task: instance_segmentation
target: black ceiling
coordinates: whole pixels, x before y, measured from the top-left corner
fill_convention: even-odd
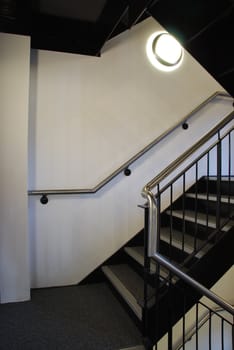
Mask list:
[[[32,47],[35,48],[99,56],[106,41],[117,34],[130,28],[137,23],[150,16],[154,17],[157,21],[178,38],[184,46],[233,97],[234,95],[234,54],[233,50],[234,18],[234,0],[0,0],[0,31],[12,33],[26,34],[31,36]]]

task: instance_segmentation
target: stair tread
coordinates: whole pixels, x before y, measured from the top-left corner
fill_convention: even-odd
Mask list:
[[[135,272],[129,265],[125,264],[120,264],[118,265],[110,265],[109,267],[110,269],[119,279],[127,288],[134,296],[137,300],[142,302],[144,296],[143,291],[144,293],[144,282],[140,275]]]
[[[103,266],[102,269],[105,274],[127,303],[132,309],[135,313],[141,320],[142,316],[142,307],[144,300],[144,281],[131,267],[126,264],[120,264],[118,265],[113,265]],[[149,296],[154,294],[154,289],[148,285]]]
[[[217,196],[214,194],[209,194],[208,197],[206,193],[188,193],[187,192],[186,197],[192,198],[196,198],[204,200],[215,201],[216,203],[217,199]],[[234,204],[234,196],[221,195],[221,202],[223,203],[227,203]]]
[[[221,181],[229,181],[234,182],[234,176],[230,176],[226,175],[228,176],[223,176],[221,177]],[[206,180],[217,181],[217,176],[205,176],[204,179]]]
[[[144,266],[144,249],[141,245],[136,247],[125,247],[124,250],[141,265]],[[184,234],[184,251],[188,254],[193,253],[194,249],[194,237],[188,234]],[[182,232],[173,230],[172,237],[172,246],[179,249],[182,249],[183,243],[183,237]],[[163,227],[160,234],[161,240],[167,243],[170,243],[170,229],[167,227]],[[198,258],[200,258],[213,246],[208,242],[205,247],[195,255]],[[169,274],[165,268],[160,268],[160,275],[165,278]],[[156,272],[156,264],[152,259],[150,269],[152,273]],[[203,240],[196,238],[196,248],[198,249],[204,242]]]
[[[172,238],[171,236],[172,241],[171,243],[173,247],[175,247],[179,249],[182,249],[183,245],[183,234],[181,231],[173,230],[172,233]],[[188,254],[190,254],[194,252],[194,237],[188,234],[184,233],[184,251]],[[163,241],[167,243],[170,243],[170,228],[168,227],[162,227],[161,230],[160,236]],[[208,242],[205,247],[195,255],[197,258],[201,258],[211,247],[212,245]],[[200,247],[204,242],[203,240],[196,238],[196,248]]]
[[[141,265],[144,266],[144,247],[142,246],[134,246],[132,247],[125,247],[124,249],[129,256],[130,256]],[[169,273],[168,271],[164,266],[160,265],[160,273],[159,271],[160,276],[162,279],[163,280],[167,279],[169,275]],[[150,265],[150,273],[156,273],[156,262],[152,259],[151,258]],[[175,276],[172,278],[172,282],[175,283],[176,283],[177,279]],[[178,263],[174,262],[175,265]]]
[[[203,213],[197,213],[197,218],[195,212],[196,211],[189,210],[185,210],[184,215],[184,219],[187,221],[194,222],[196,221],[197,223],[202,225],[206,225],[207,221],[207,215]],[[208,226],[211,228],[216,228],[216,217],[211,215],[209,215],[208,218]],[[181,210],[172,210],[172,215],[178,218],[183,219],[183,211]],[[234,225],[234,221],[232,220],[231,220],[221,229],[224,231],[228,231]],[[170,215],[171,211],[166,211],[167,214]],[[222,219],[221,217],[221,224],[223,220],[224,221],[223,217]]]
[[[144,247],[142,246],[135,246],[131,247],[125,247],[124,249],[126,253],[130,256],[137,262],[142,266],[144,266]],[[152,259],[151,258],[150,265],[150,273],[155,273],[156,271],[156,264],[154,260]],[[168,277],[168,273],[166,269],[162,266],[161,265],[160,271],[160,275],[164,278]]]
[[[119,350],[145,350],[145,347],[142,345],[137,345],[139,346],[135,346],[126,348],[122,348]]]

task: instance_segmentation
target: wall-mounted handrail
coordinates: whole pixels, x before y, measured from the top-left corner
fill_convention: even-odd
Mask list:
[[[34,190],[29,190],[28,195],[62,195],[85,194],[93,194],[97,192],[123,171],[124,171],[132,164],[161,141],[186,122],[197,112],[203,108],[206,105],[217,97],[221,97],[228,98],[232,99],[232,96],[225,92],[218,91],[214,93],[200,104],[188,114],[184,117],[183,117],[181,121],[165,131],[165,132],[155,139],[149,144],[123,164],[117,169],[94,187],[92,188],[68,189],[56,189]]]

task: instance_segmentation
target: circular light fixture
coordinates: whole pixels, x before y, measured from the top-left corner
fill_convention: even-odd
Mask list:
[[[166,32],[156,32],[149,37],[146,47],[147,55],[151,63],[157,68],[164,71],[170,71],[174,70],[180,66],[182,62],[184,54],[183,49],[178,41],[172,36]]]

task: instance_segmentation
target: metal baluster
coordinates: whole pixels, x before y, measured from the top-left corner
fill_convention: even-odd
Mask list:
[[[183,257],[185,241],[184,239],[185,231],[185,199],[186,201],[185,194],[185,185],[186,177],[186,173],[184,173],[183,176],[183,194],[182,201],[183,199],[182,205],[183,215],[182,220],[183,224],[182,231],[182,257]]]
[[[198,322],[198,317],[199,305],[197,302],[196,307],[196,350],[198,350],[198,329],[199,331]]]
[[[197,218],[198,216],[198,183],[197,185],[198,177],[198,162],[196,162],[195,167],[195,185],[195,226],[194,243],[194,249],[196,252],[197,246],[197,242],[198,226]]]
[[[210,152],[208,152],[207,157],[207,171],[206,188],[206,233],[208,236],[209,224],[209,203],[208,205],[209,197],[209,180],[210,164]]]
[[[212,331],[212,326],[211,321],[212,313],[210,309],[209,311],[209,350],[211,350],[212,342],[211,343],[212,339],[211,333]]]
[[[232,324],[232,349],[234,349],[234,324]],[[234,323],[234,315],[233,318],[232,322]]]
[[[222,317],[221,322],[221,344],[222,350],[224,350],[224,320]]]
[[[155,313],[156,327],[156,339],[158,339],[158,335],[160,322],[160,316],[158,312],[157,311],[157,306],[159,298],[160,278],[160,268],[161,266],[157,261],[156,266],[155,285],[155,302],[156,306],[155,310],[156,314]],[[160,245],[161,221],[161,199],[160,184],[158,184],[157,187],[157,240],[156,245],[159,252],[160,250]],[[155,350],[157,350],[157,343],[156,346]]]
[[[146,206],[145,211],[144,222],[145,220],[144,229],[144,303],[142,316],[143,330],[143,336],[147,336],[148,332],[148,310],[147,305],[148,287],[148,275],[150,268],[150,259],[148,256],[148,240],[149,242],[148,235],[148,230],[149,224],[148,226],[149,216],[149,208],[147,207]]]
[[[216,217],[216,228],[217,230],[220,226],[220,214],[221,196],[221,181],[222,163],[222,148],[220,135],[220,131],[218,131],[218,137],[219,141],[217,145],[217,198]],[[217,236],[216,237],[217,239]]]
[[[158,198],[157,199],[157,233],[158,241],[156,242],[158,251],[160,251],[160,247],[161,233],[161,199],[160,184],[158,184],[157,187]]]
[[[183,350],[185,350],[185,323],[186,317],[185,319],[186,313],[186,297],[184,294],[183,301],[184,301],[183,304]]]
[[[231,176],[230,178],[231,172],[231,133],[229,133],[228,136],[228,216],[230,216],[231,212]]]
[[[173,184],[171,184],[170,189],[170,235],[169,252],[169,257],[171,261],[172,258],[172,238],[173,226],[172,211],[173,195]]]
[[[172,350],[173,338],[172,320],[172,310],[173,308],[172,303],[172,299],[171,282],[171,277],[170,279],[168,293],[168,299],[169,297],[168,306],[168,350]],[[171,273],[170,274],[171,276]]]

